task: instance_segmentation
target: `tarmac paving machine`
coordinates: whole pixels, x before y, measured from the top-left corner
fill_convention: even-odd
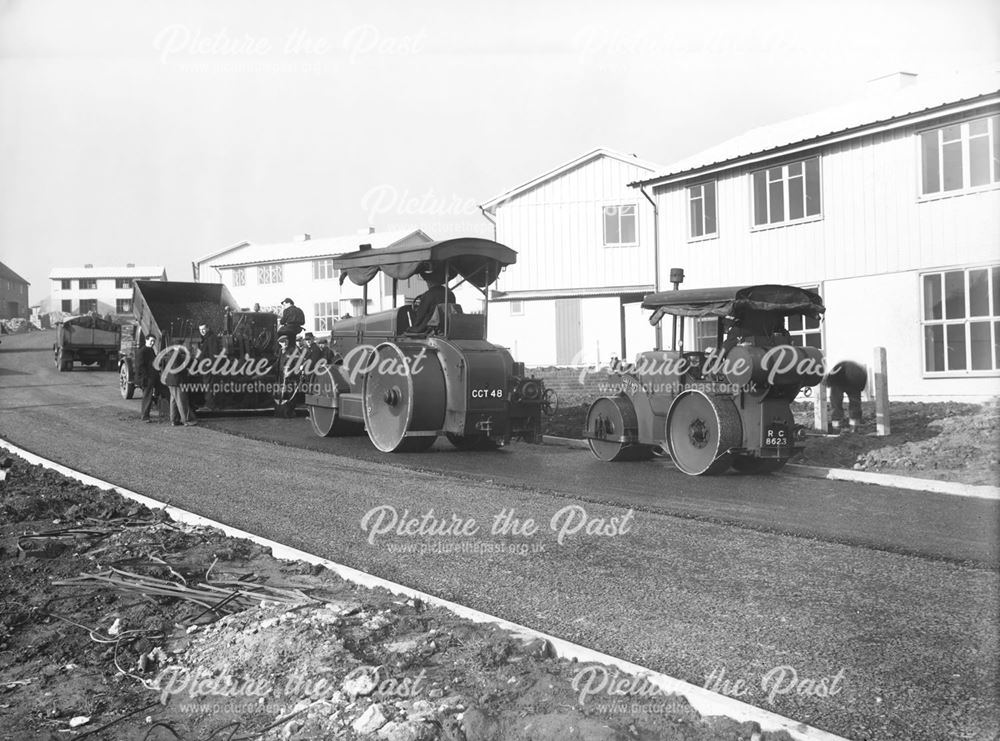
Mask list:
[[[825,310],[820,295],[795,286],[762,285],[746,287],[676,290],[650,294],[643,300],[643,308],[655,310],[649,322],[656,324],[666,315],[673,315],[673,349],[641,352],[633,365],[620,369],[620,393],[595,400],[589,410],[584,434],[595,457],[605,461],[635,460],[668,453],[679,470],[690,475],[722,474],[731,467],[745,473],[769,473],[780,469],[802,448],[794,447],[797,436],[790,403],[802,389],[817,385],[824,376],[823,355],[819,349],[794,345],[785,327],[786,316],[820,317]],[[685,318],[715,319],[715,348],[685,352],[683,333]]]
[[[512,439],[541,442],[542,414],[553,409],[555,397],[541,380],[527,377],[522,363],[515,362],[507,349],[487,342],[488,290],[504,268],[516,262],[516,253],[504,245],[480,238],[458,238],[438,242],[376,249],[365,249],[335,257],[332,265],[355,284],[366,288],[362,305],[367,307],[367,286],[380,272],[392,280],[393,309],[335,321],[331,334],[330,349],[343,358],[342,363],[327,367],[315,375],[305,399],[314,431],[321,436],[356,433],[363,427],[374,445],[383,452],[424,451],[431,447],[438,436],[445,435],[454,446],[463,450],[508,444]],[[426,322],[419,321],[413,305],[396,306],[398,281],[418,275],[436,277],[442,299]],[[487,300],[482,313],[465,313],[449,290],[466,283],[477,288]]]

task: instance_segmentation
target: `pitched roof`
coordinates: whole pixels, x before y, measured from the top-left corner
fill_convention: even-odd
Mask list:
[[[770,154],[777,155],[791,147],[824,143],[832,139],[861,137],[869,133],[871,128],[892,124],[903,126],[923,114],[950,112],[939,109],[965,103],[974,106],[995,103],[1000,92],[1000,71],[990,69],[985,72],[955,74],[933,78],[918,78],[911,84],[885,95],[869,95],[835,107],[773,124],[753,129],[677,162],[632,185],[652,183],[689,176],[703,170],[715,170],[735,166],[752,157],[763,158]]]
[[[481,204],[480,208],[493,213],[500,203],[519,195],[586,163],[602,157],[606,157],[653,172],[660,168],[660,165],[604,147],[599,147],[547,171],[538,176],[508,190]]]
[[[224,252],[228,255],[217,262],[210,262],[208,267],[234,267],[256,264],[297,261],[330,257],[359,249],[362,244],[370,244],[373,249],[377,249],[392,246],[412,237],[429,243],[432,239],[420,229],[413,229],[348,235],[326,238],[268,244],[250,244],[230,255],[228,249]]]
[[[50,271],[49,278],[53,280],[84,278],[159,278],[165,274],[165,268],[161,266],[136,266],[86,267],[76,267],[54,268]]]
[[[6,265],[0,262],[0,279],[23,283],[30,286],[30,283],[21,277]]]

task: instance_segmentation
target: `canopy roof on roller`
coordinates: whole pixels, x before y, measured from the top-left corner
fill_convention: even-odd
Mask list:
[[[420,244],[402,245],[378,249],[365,249],[339,255],[333,258],[333,267],[342,271],[340,282],[348,278],[356,285],[364,285],[370,281],[381,271],[390,277],[399,280],[405,280],[417,274],[436,274],[443,279],[446,267],[449,279],[460,275],[466,280],[479,288],[484,289],[495,281],[503,268],[516,262],[516,252],[502,244],[482,238],[456,238],[447,240]]]
[[[649,322],[656,324],[664,314],[695,317],[732,317],[739,318],[749,311],[774,312],[782,316],[793,315],[805,315],[818,318],[825,310],[822,298],[816,293],[799,287],[783,285],[756,285],[758,286],[712,288],[666,291],[647,295],[643,301],[643,308],[656,310]]]

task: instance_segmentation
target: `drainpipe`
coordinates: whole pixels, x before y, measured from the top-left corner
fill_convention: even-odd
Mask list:
[[[660,267],[659,230],[658,207],[655,201],[646,191],[644,187],[640,185],[639,190],[650,203],[653,209],[654,225],[654,292],[660,292]],[[659,321],[655,326],[655,331],[654,350],[661,350],[663,345],[662,338],[662,325]]]

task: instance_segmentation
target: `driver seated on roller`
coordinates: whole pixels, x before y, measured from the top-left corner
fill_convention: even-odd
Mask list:
[[[415,334],[427,332],[427,326],[433,316],[436,307],[446,302],[453,305],[456,301],[454,293],[444,285],[444,278],[442,273],[435,271],[422,275],[428,286],[427,290],[415,299],[411,309],[411,325],[408,333]]]

